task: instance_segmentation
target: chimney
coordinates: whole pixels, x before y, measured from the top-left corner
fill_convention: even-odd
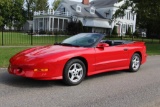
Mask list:
[[[87,5],[89,5],[89,0],[82,0],[82,4]]]

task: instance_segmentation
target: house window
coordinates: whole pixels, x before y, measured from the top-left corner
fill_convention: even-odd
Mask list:
[[[63,12],[65,12],[65,8],[63,8]]]
[[[95,14],[95,8],[93,7],[91,7],[90,12],[91,14]]]
[[[111,14],[111,10],[108,10],[106,13],[106,17],[107,17]]]
[[[65,8],[61,8],[61,11],[62,13],[65,12]]]
[[[77,6],[76,9],[77,12],[81,12],[81,6]]]
[[[39,27],[43,27],[43,22],[39,22]]]

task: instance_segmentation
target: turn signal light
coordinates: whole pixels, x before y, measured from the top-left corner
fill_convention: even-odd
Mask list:
[[[48,72],[48,69],[34,69],[34,72]]]

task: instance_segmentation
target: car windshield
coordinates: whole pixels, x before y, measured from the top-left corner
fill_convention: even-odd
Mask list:
[[[87,47],[91,47],[95,45],[103,36],[104,35],[93,33],[80,33],[82,34],[78,34],[73,36],[69,38],[64,40],[61,44],[62,45],[74,46]]]

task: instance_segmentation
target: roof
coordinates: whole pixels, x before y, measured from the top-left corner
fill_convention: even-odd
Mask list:
[[[89,9],[93,6],[89,5],[85,5],[80,2],[73,1],[67,0],[63,0],[61,3],[64,7],[74,15],[76,16],[83,17],[88,17],[97,18],[101,17],[102,18],[100,15],[96,14],[90,14],[90,13]],[[81,12],[77,12],[76,9],[76,8],[78,4],[81,8]]]
[[[61,2],[61,6],[62,4],[66,9],[66,10],[70,12],[72,16],[74,16],[86,18],[93,18],[90,20],[86,20],[85,23],[83,21],[83,25],[86,26],[102,27],[103,28],[111,28],[111,26],[108,21],[107,16],[107,15],[109,11],[107,7],[111,6],[115,6],[113,5],[119,1],[117,0],[93,0],[89,5],[85,5],[81,2],[74,1],[68,0],[64,0]],[[91,7],[95,8],[95,14],[91,14],[90,11]],[[76,10],[77,6],[80,6],[81,8],[81,12],[77,12]]]
[[[97,8],[102,8],[108,6],[113,6],[116,2],[117,4],[118,0],[94,0],[91,2],[89,3]]]
[[[106,19],[106,14],[108,11],[106,7],[111,6],[113,6],[116,2],[117,4],[118,0],[93,0],[92,3],[91,1],[89,5],[85,5],[80,2],[68,0],[64,0],[61,2],[61,6],[62,5],[70,12],[71,12],[72,15],[79,17],[86,17],[95,18]],[[91,7],[95,7],[96,11],[95,9],[95,14],[91,14],[90,11],[90,9]],[[77,5],[81,7],[81,12],[77,12],[76,9]]]
[[[85,23],[84,21],[83,24],[85,26],[95,27],[106,28],[111,28],[111,26],[107,20],[98,20],[100,19],[88,20],[86,19]]]

